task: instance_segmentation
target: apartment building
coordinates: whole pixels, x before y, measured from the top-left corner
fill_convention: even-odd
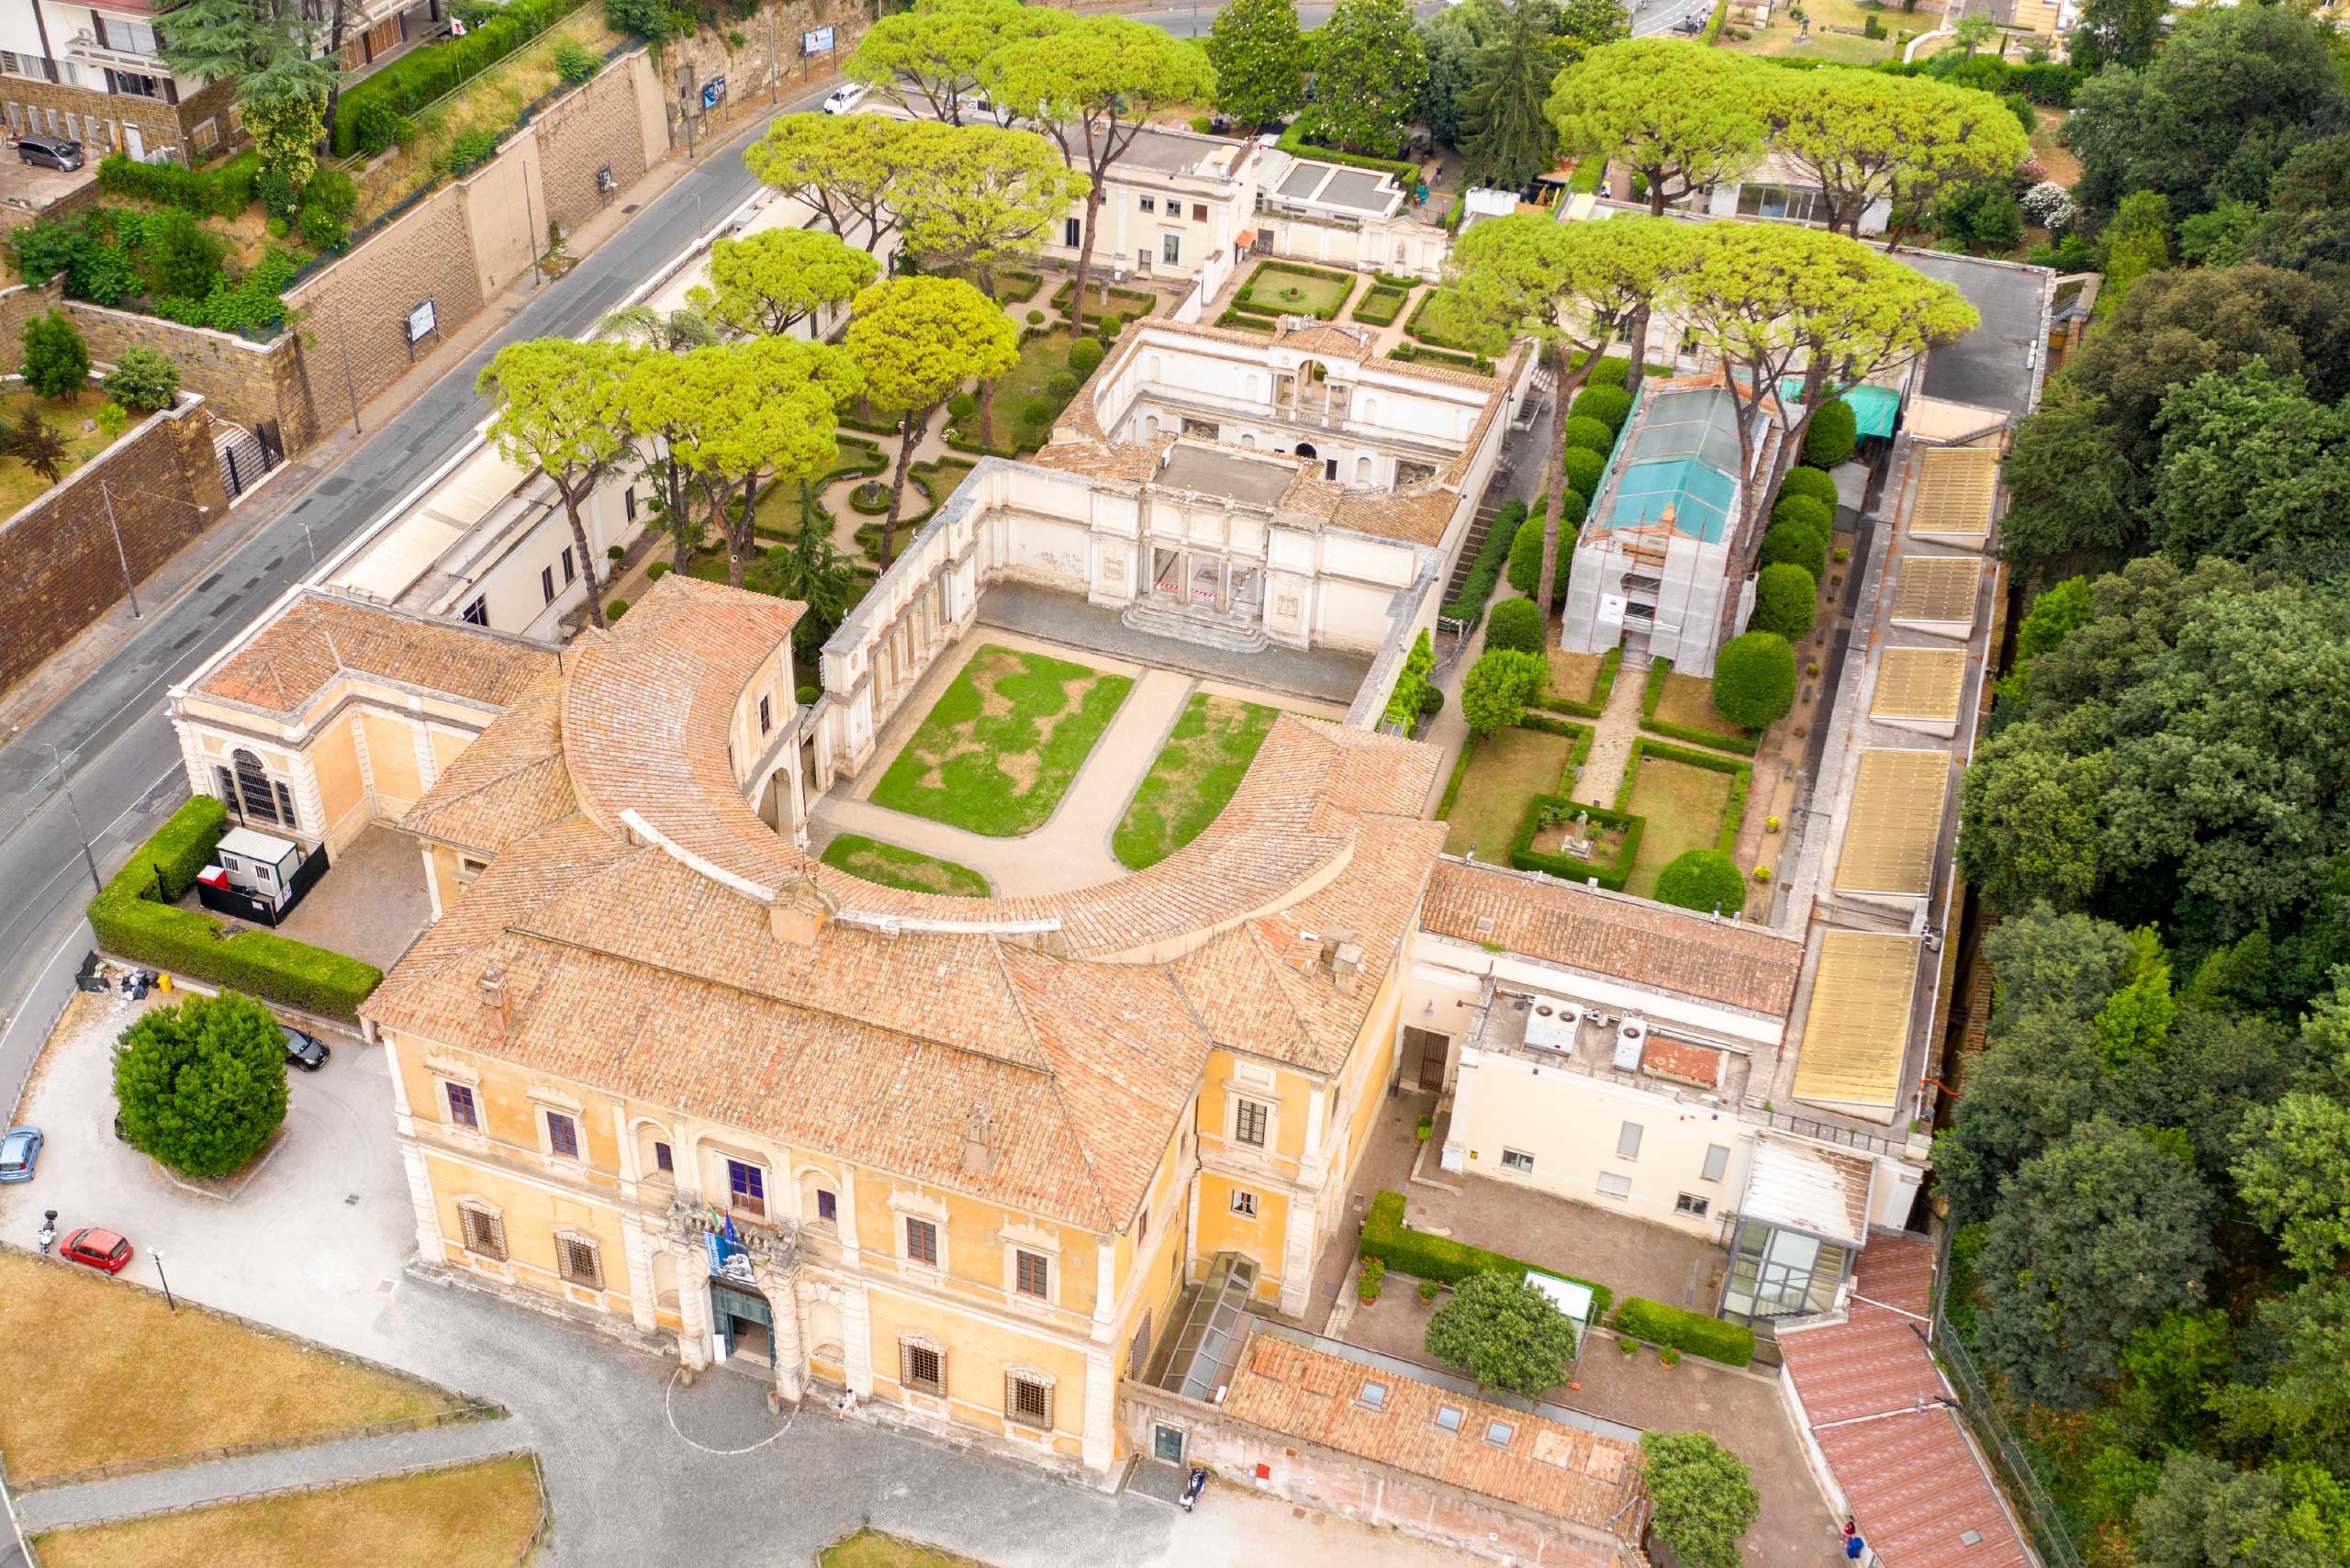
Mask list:
[[[241,135],[229,107],[233,83],[179,78],[160,57],[156,28],[160,6],[118,0],[101,5],[69,5],[57,0],[0,0],[0,115],[12,134],[37,133],[73,138],[88,147],[92,160],[117,150],[139,159],[173,158],[192,162]]]

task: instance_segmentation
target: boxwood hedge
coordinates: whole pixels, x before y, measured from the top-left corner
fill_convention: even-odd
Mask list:
[[[1752,1331],[1746,1327],[1679,1307],[1641,1298],[1627,1298],[1616,1314],[1612,1326],[1622,1335],[1651,1343],[1673,1346],[1681,1350],[1735,1367],[1746,1367],[1752,1360],[1754,1342]]]
[[[1499,1271],[1519,1279],[1529,1269],[1583,1285],[1594,1293],[1594,1320],[1604,1318],[1613,1304],[1613,1294],[1605,1284],[1567,1275],[1560,1271],[1446,1238],[1415,1230],[1404,1223],[1405,1201],[1401,1192],[1382,1191],[1375,1195],[1361,1228],[1360,1249],[1362,1257],[1378,1259],[1387,1271],[1450,1283],[1480,1272]]]

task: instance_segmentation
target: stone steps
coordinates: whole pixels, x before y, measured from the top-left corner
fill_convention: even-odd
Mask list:
[[[1253,653],[1267,647],[1268,640],[1260,627],[1240,624],[1222,617],[1212,617],[1174,607],[1144,601],[1127,607],[1120,615],[1121,623],[1130,629],[1228,652]]]
[[[258,482],[272,466],[265,452],[253,433],[241,426],[224,425],[215,439],[215,453],[223,484],[231,500]]]

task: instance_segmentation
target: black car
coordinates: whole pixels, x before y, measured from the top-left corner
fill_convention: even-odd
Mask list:
[[[329,1047],[321,1041],[306,1032],[281,1024],[288,1065],[308,1071],[316,1071],[326,1064],[330,1056]]]
[[[26,133],[17,140],[20,159],[24,163],[70,172],[82,168],[84,161],[83,144],[71,139]]]

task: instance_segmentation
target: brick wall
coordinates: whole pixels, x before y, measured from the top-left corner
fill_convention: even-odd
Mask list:
[[[86,339],[95,361],[111,364],[127,347],[144,347],[162,352],[180,366],[184,387],[205,398],[217,418],[251,428],[267,424],[275,429],[285,452],[297,454],[317,440],[318,419],[303,372],[303,353],[297,333],[285,332],[264,345],[236,335],[74,300],[62,307]]]
[[[597,180],[600,169],[609,168],[617,191],[626,189],[651,166],[639,116],[639,89],[651,77],[631,69],[633,62],[626,58],[609,66],[576,93],[550,106],[530,128],[539,142],[541,187],[545,206],[538,212],[538,243],[544,244],[544,225],[552,219],[566,235],[608,205]]]
[[[1117,1396],[1117,1422],[1138,1453],[1154,1454],[1154,1428],[1162,1423],[1185,1434],[1184,1462],[1211,1469],[1220,1481],[1503,1562],[1580,1568],[1608,1568],[1621,1544],[1606,1532],[1415,1475],[1235,1419],[1218,1408],[1139,1383],[1122,1381]]]
[[[100,482],[111,488],[113,514],[133,579],[140,581],[222,516],[228,503],[212,447],[214,421],[203,398],[184,395],[177,409],[149,416],[94,461],[73,472],[40,498],[0,524],[0,623],[9,630],[0,640],[0,690],[6,690],[124,596],[123,571]]]

